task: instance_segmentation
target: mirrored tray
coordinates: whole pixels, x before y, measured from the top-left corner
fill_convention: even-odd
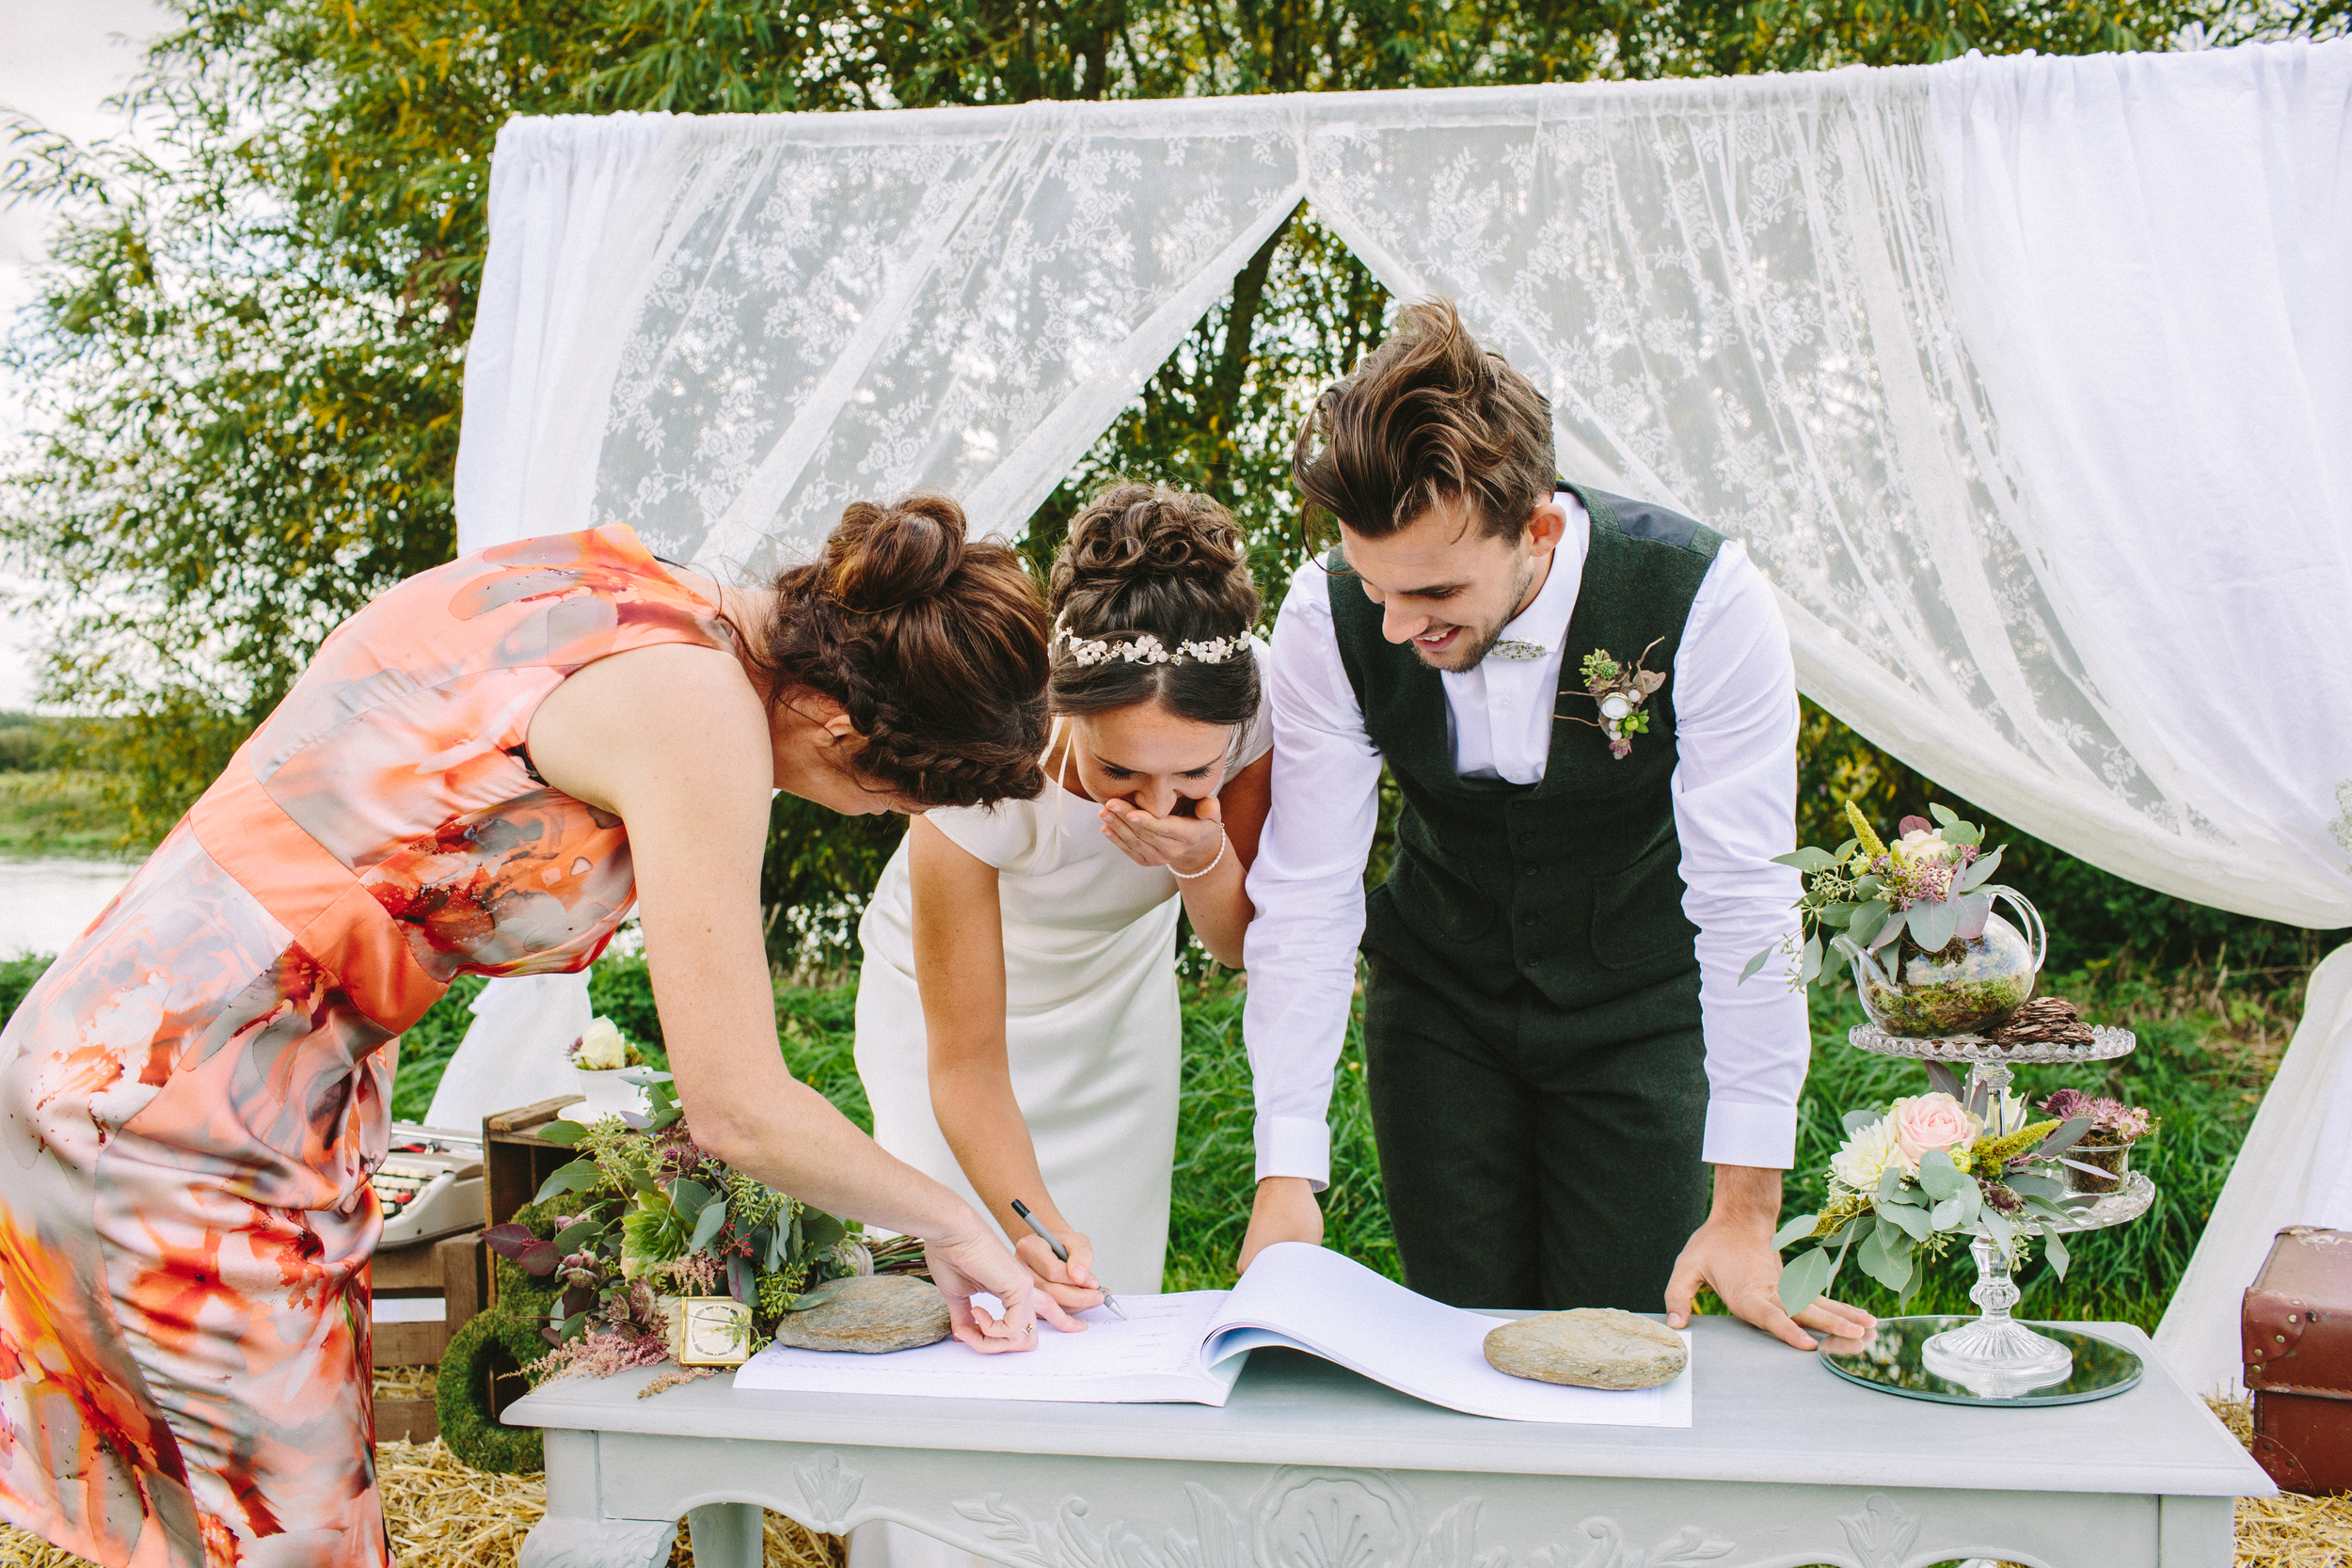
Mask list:
[[[2140,1357],[2131,1351],[2075,1327],[2038,1322],[2031,1328],[2067,1352],[2058,1373],[2026,1371],[2013,1375],[1985,1370],[1964,1383],[1929,1370],[1924,1348],[1930,1340],[1979,1321],[1963,1315],[1930,1315],[1882,1319],[1867,1338],[1820,1337],[1820,1362],[1838,1377],[1883,1392],[1938,1402],[2021,1407],[2072,1404],[2120,1395],[2137,1384],[2144,1371]]]
[[[2132,1030],[2108,1026],[2092,1026],[2092,1041],[2086,1045],[2034,1043],[2005,1046],[1972,1034],[1939,1037],[1910,1037],[1891,1035],[1870,1023],[1851,1027],[1848,1039],[1854,1047],[1881,1054],[1919,1059],[2001,1065],[2082,1063],[2128,1055],[2136,1047],[2136,1036]]]

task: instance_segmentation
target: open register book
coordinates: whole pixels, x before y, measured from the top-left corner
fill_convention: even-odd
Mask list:
[[[1250,1349],[1285,1345],[1322,1357],[1419,1399],[1474,1415],[1515,1420],[1685,1428],[1691,1424],[1691,1368],[1662,1388],[1608,1391],[1534,1383],[1497,1371],[1483,1358],[1483,1338],[1499,1319],[1434,1303],[1329,1250],[1302,1243],[1282,1243],[1263,1251],[1234,1291],[1120,1297],[1127,1322],[1099,1308],[1083,1314],[1088,1332],[1065,1335],[1041,1323],[1036,1351],[983,1356],[954,1341],[882,1355],[804,1351],[775,1344],[755,1356],[736,1374],[737,1389],[914,1395],[1082,1402],[1226,1402]]]

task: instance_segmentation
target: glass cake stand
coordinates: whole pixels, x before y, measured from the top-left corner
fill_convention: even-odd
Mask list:
[[[2078,1330],[2045,1323],[2031,1327],[2010,1315],[2021,1293],[2011,1277],[2009,1251],[1984,1230],[1970,1243],[1978,1276],[1969,1295],[1979,1314],[1934,1314],[1882,1320],[1869,1338],[1827,1339],[1820,1352],[1824,1366],[1841,1378],[1887,1392],[1943,1402],[2006,1405],[2062,1404],[2110,1397],[2135,1386],[2144,1370],[2136,1353]],[[1994,1136],[2008,1133],[2005,1099],[2016,1064],[2053,1065],[2113,1059],[2134,1051],[2137,1037],[2130,1030],[2098,1026],[2090,1044],[2001,1044],[1972,1035],[1916,1038],[1894,1036],[1867,1023],[1851,1030],[1850,1043],[1874,1053],[1969,1066],[1961,1098],[1982,1115]],[[2118,1190],[2074,1209],[2066,1224],[2038,1224],[2034,1233],[2074,1234],[2130,1222],[2147,1212],[2156,1191],[2143,1173],[2131,1172]]]

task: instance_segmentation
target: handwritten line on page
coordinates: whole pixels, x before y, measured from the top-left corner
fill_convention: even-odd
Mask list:
[[[1233,1291],[1120,1296],[1131,1317],[1124,1323],[1099,1308],[1082,1315],[1090,1327],[1083,1334],[1061,1334],[1041,1323],[1035,1351],[982,1357],[953,1341],[874,1356],[770,1346],[737,1372],[737,1389],[915,1395],[1078,1402],[1187,1402],[1223,1406],[1251,1348],[1272,1344],[1307,1351],[1421,1400],[1474,1415],[1512,1420],[1688,1428],[1692,1418],[1692,1370],[1660,1388],[1624,1392],[1534,1383],[1497,1371],[1483,1358],[1483,1338],[1500,1320],[1430,1301],[1333,1252],[1304,1243],[1281,1243],[1263,1252]]]

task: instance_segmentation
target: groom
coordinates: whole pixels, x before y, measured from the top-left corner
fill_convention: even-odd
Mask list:
[[[1272,811],[1251,875],[1245,1031],[1256,1083],[1258,1191],[1241,1265],[1273,1242],[1321,1240],[1330,1087],[1347,1021],[1359,939],[1365,956],[1365,1072],[1387,1198],[1409,1285],[1464,1307],[1666,1308],[1678,1328],[1704,1284],[1740,1317],[1808,1350],[1806,1328],[1855,1330],[1867,1317],[1822,1299],[1790,1321],[1778,1303],[1774,1231],[1809,1048],[1805,1001],[1770,972],[1740,987],[1742,960],[1788,933],[1798,880],[1770,859],[1792,848],[1798,706],[1787,638],[1768,586],[1739,546],[1668,510],[1556,480],[1548,402],[1530,381],[1470,337],[1448,301],[1406,309],[1392,338],[1321,397],[1294,463],[1307,502],[1338,519],[1341,549],[1299,571],[1278,619],[1267,686],[1276,739]],[[1361,890],[1384,761],[1404,798],[1391,872],[1368,901]]]

